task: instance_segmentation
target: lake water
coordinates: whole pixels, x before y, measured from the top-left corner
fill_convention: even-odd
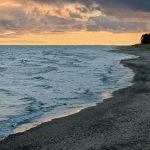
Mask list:
[[[79,111],[83,108],[88,107],[100,102],[112,92],[118,89],[129,86],[133,76],[133,72],[131,70],[120,65],[120,60],[124,59],[133,58],[133,56],[125,54],[117,53],[113,52],[117,47],[105,46],[0,46],[0,139],[5,137],[14,132],[18,132],[29,127],[35,126],[40,123],[47,120]]]

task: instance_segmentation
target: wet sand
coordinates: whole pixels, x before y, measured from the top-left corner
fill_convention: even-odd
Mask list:
[[[0,142],[0,150],[150,150],[150,50],[138,47],[137,48],[125,47],[127,48],[122,48],[121,52],[130,54],[134,54],[140,56],[138,59],[124,60],[122,62],[124,65],[130,68],[135,72],[135,76],[133,81],[134,85],[117,91],[113,93],[113,97],[108,99],[101,103],[96,106],[85,109],[80,112],[73,115],[54,120],[50,122],[45,123],[37,127],[25,132],[10,136],[4,140]]]

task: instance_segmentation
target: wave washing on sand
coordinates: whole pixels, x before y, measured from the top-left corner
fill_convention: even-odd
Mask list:
[[[23,131],[55,118],[69,115],[78,112],[87,107],[93,106],[109,97],[113,91],[129,86],[133,77],[133,72],[129,69],[120,65],[120,60],[133,58],[134,56],[125,54],[115,53],[109,50],[115,50],[117,47],[103,46],[33,46],[0,46],[0,79],[1,83],[0,88],[0,139],[2,139],[10,134]]]

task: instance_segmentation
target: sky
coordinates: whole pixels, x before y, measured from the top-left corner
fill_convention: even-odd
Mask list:
[[[0,45],[128,45],[140,42],[140,37],[143,33],[150,32],[150,0],[0,0]]]

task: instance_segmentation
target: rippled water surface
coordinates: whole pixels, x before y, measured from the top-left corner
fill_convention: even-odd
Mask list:
[[[131,70],[124,68],[119,65],[119,61],[122,59],[132,58],[133,56],[117,53],[109,50],[115,50],[115,47],[105,46],[1,46],[0,49],[0,138],[3,138],[12,133],[14,129],[23,124],[29,123],[33,123],[41,119],[53,116],[57,116],[57,114],[62,114],[71,110],[102,101],[102,97],[105,92],[111,92],[117,89],[125,87],[129,85],[128,79],[132,76]]]

